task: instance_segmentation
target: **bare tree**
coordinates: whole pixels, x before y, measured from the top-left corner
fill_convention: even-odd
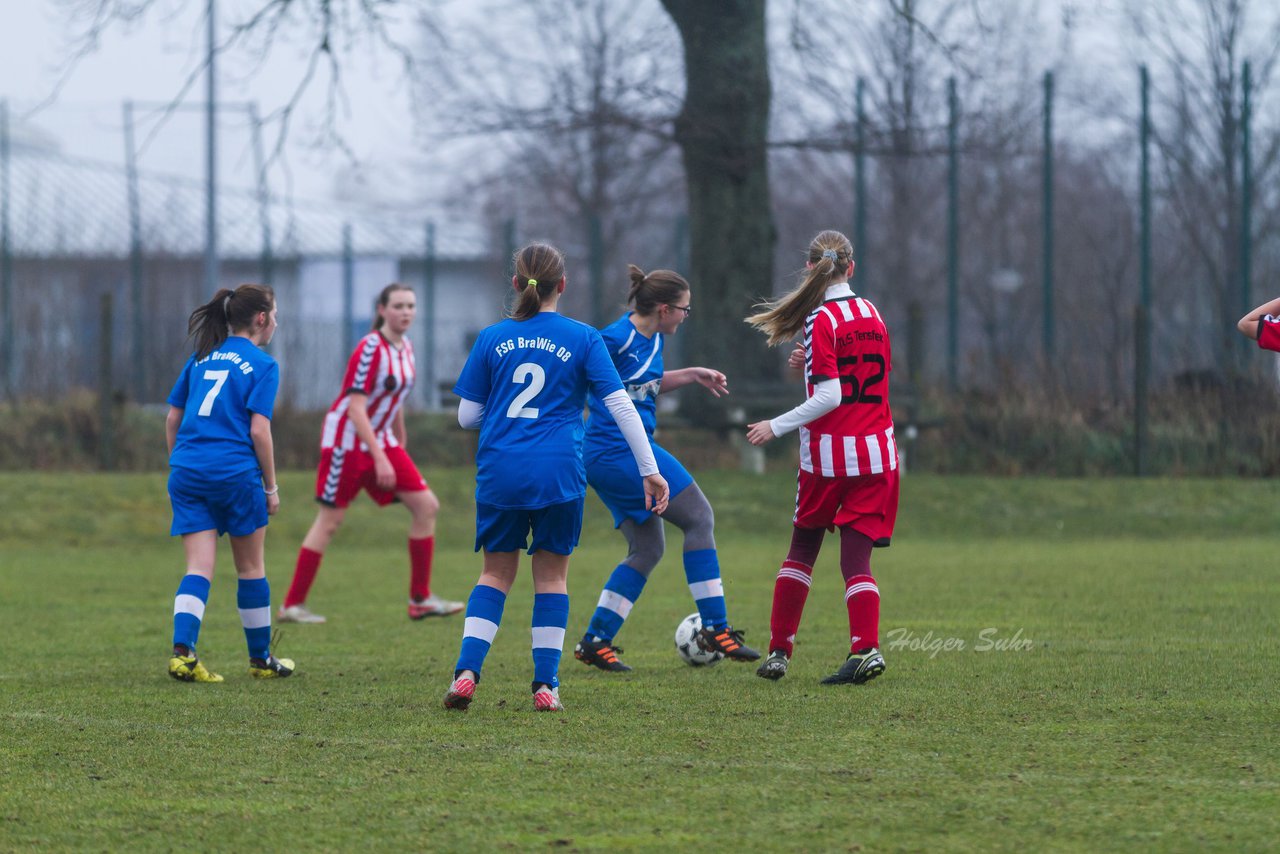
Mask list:
[[[1182,238],[1193,252],[1198,272],[1191,275],[1207,285],[1211,301],[1207,315],[1218,371],[1231,371],[1235,340],[1234,320],[1248,309],[1240,300],[1242,62],[1250,61],[1253,73],[1251,97],[1256,98],[1272,79],[1280,52],[1280,18],[1273,9],[1247,0],[1188,0],[1173,4],[1130,3],[1129,12],[1131,27],[1151,57],[1155,113],[1153,134],[1161,156],[1163,190],[1170,214],[1176,218]],[[1275,169],[1276,141],[1265,142],[1255,175],[1258,181]]]
[[[477,201],[496,220],[515,219],[522,236],[554,239],[571,253],[576,286],[591,276],[596,293],[579,286],[570,289],[568,307],[597,324],[621,301],[624,263],[634,262],[646,267],[674,265],[670,244],[683,199],[672,188],[681,182],[671,132],[680,78],[678,37],[657,2],[620,4],[599,0],[542,0],[516,5],[489,0],[467,11],[493,24],[487,27],[461,27],[452,33],[448,51],[426,61],[427,74],[443,83],[440,96],[427,108],[428,146],[484,148],[488,162],[470,158],[471,169],[451,181],[456,202]],[[586,268],[594,247],[600,270]]]

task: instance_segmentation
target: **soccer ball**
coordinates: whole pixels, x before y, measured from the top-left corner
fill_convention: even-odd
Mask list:
[[[681,620],[676,629],[674,637],[676,649],[681,658],[689,665],[697,667],[714,665],[724,657],[722,653],[715,651],[708,651],[701,648],[697,641],[697,636],[702,627],[699,613],[694,613]]]

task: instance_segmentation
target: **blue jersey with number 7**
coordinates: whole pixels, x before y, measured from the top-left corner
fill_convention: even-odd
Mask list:
[[[259,468],[250,432],[251,417],[254,412],[271,419],[279,382],[279,370],[276,361],[246,338],[233,335],[205,357],[197,361],[193,356],[188,359],[167,400],[170,406],[184,411],[170,462],[171,468],[196,469],[212,480],[230,479]]]
[[[598,332],[590,326],[550,311],[525,320],[507,319],[481,331],[454,388],[454,394],[485,406],[476,459],[477,471],[476,502],[507,509],[536,509],[585,497],[586,479],[582,458],[583,410],[589,393],[601,397],[624,388]]]

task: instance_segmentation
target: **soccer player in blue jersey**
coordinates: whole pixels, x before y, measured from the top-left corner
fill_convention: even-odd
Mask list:
[[[270,593],[264,567],[264,537],[268,518],[280,508],[270,423],[280,376],[276,361],[262,350],[278,327],[274,292],[265,285],[244,284],[233,290],[224,288],[190,315],[188,329],[195,346],[168,398],[166,438],[170,456],[169,494],[173,512],[171,535],[182,536],[187,568],[175,596],[173,647],[168,673],[180,681],[215,683],[224,679],[208,670],[196,654],[196,643],[209,594],[219,535],[228,533],[238,578],[237,603],[248,647],[250,675],[257,678],[287,678],[294,670],[294,661],[274,658],[270,650],[271,620]]]
[[[714,515],[707,499],[683,464],[651,438],[656,427],[656,395],[697,382],[717,397],[728,393],[726,377],[722,372],[701,366],[665,371],[663,358],[664,336],[673,334],[692,311],[688,281],[671,270],[656,270],[647,274],[635,265],[629,265],[630,287],[627,303],[635,306],[602,331],[602,337],[628,394],[639,412],[660,472],[668,483],[672,498],[661,519],[651,514],[622,437],[599,397],[591,396],[584,451],[588,482],[613,514],[615,525],[627,540],[628,554],[607,579],[587,631],[575,648],[575,657],[588,665],[615,672],[632,670],[617,657],[622,650],[613,641],[664,552],[663,518],[680,528],[684,534],[683,563],[687,582],[703,624],[697,640],[704,649],[718,651],[734,661],[755,661],[761,655],[743,643],[742,634],[729,624],[714,536]]]
[[[536,711],[562,711],[557,679],[569,609],[566,581],[569,558],[580,536],[586,479],[582,457],[582,411],[590,392],[617,422],[642,481],[646,507],[660,514],[667,505],[668,489],[650,449],[640,417],[624,389],[597,330],[558,314],[556,308],[566,283],[563,255],[550,245],[534,243],[516,252],[513,286],[519,295],[510,318],[482,330],[453,390],[461,399],[457,418],[464,428],[479,428],[476,499],[477,519],[476,551],[484,549],[483,571],[467,602],[462,642],[453,680],[443,702],[446,709],[465,710],[471,702],[486,657],[501,622],[506,599],[515,579],[521,548],[531,553],[534,596],[532,618],[533,704]]]

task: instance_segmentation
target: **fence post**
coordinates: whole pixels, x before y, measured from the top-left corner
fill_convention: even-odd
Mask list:
[[[1147,475],[1149,471],[1147,439],[1148,435],[1148,390],[1150,349],[1149,344],[1150,329],[1148,312],[1146,306],[1140,304],[1135,307],[1135,422],[1135,475],[1139,477]]]
[[[274,274],[274,263],[270,217],[270,189],[267,178],[263,148],[261,123],[256,102],[251,102],[247,107],[250,120],[255,168],[257,176],[257,191],[262,242],[260,265],[262,284],[271,286]]]
[[[1150,354],[1151,253],[1150,136],[1149,72],[1145,65],[1140,68],[1140,241],[1140,300],[1136,314],[1135,345],[1135,474],[1142,477],[1148,473],[1147,448],[1147,412]]]
[[[16,396],[16,382],[13,310],[13,287],[12,254],[10,239],[10,164],[11,154],[8,100],[0,99],[0,359],[2,363],[0,381],[3,385],[6,398],[12,402]]]
[[[428,221],[425,226],[425,242],[423,280],[423,310],[427,356],[426,373],[427,396],[426,401],[429,410],[435,411],[440,406],[437,373],[438,349],[437,345],[436,288],[436,235],[434,222]]]
[[[134,131],[134,113],[132,100],[126,100],[123,106],[125,157],[130,249],[130,332],[131,374],[133,378],[133,401],[142,404],[149,389],[148,377],[148,363],[144,356],[143,287],[143,255],[142,251],[140,202]]]
[[[342,237],[343,241],[342,258],[342,285],[343,325],[342,339],[346,344],[346,352],[352,352],[356,344],[356,339],[354,333],[354,264],[352,227],[349,222],[343,225]]]
[[[1243,63],[1242,76],[1242,177],[1240,238],[1241,242],[1241,277],[1240,281],[1241,315],[1253,309],[1251,290],[1252,220],[1252,172],[1251,149],[1251,64],[1247,60]],[[1252,349],[1250,340],[1241,337],[1240,342],[1246,354]]]
[[[1054,249],[1053,210],[1054,197],[1053,178],[1054,159],[1053,140],[1053,108],[1054,80],[1053,71],[1044,74],[1043,137],[1043,338],[1043,352],[1046,370],[1050,367],[1054,354],[1054,282],[1053,271]]]
[[[952,76],[948,80],[949,121],[948,126],[948,208],[947,231],[947,369],[949,390],[954,394],[958,389],[958,170],[958,135],[959,109],[956,78]]]
[[[211,298],[218,288],[219,276],[217,207],[217,129],[216,76],[216,12],[214,0],[207,0],[207,22],[206,91],[207,95],[206,112],[206,239],[204,265],[205,299]]]
[[[113,298],[110,292],[101,294],[100,304],[99,401],[99,467],[105,471],[114,470],[116,456],[115,447],[113,356],[114,349]]]
[[[868,275],[865,263],[866,255],[866,148],[865,79],[860,77],[856,83],[855,172],[854,250],[856,272],[860,283],[858,291],[866,290]]]

